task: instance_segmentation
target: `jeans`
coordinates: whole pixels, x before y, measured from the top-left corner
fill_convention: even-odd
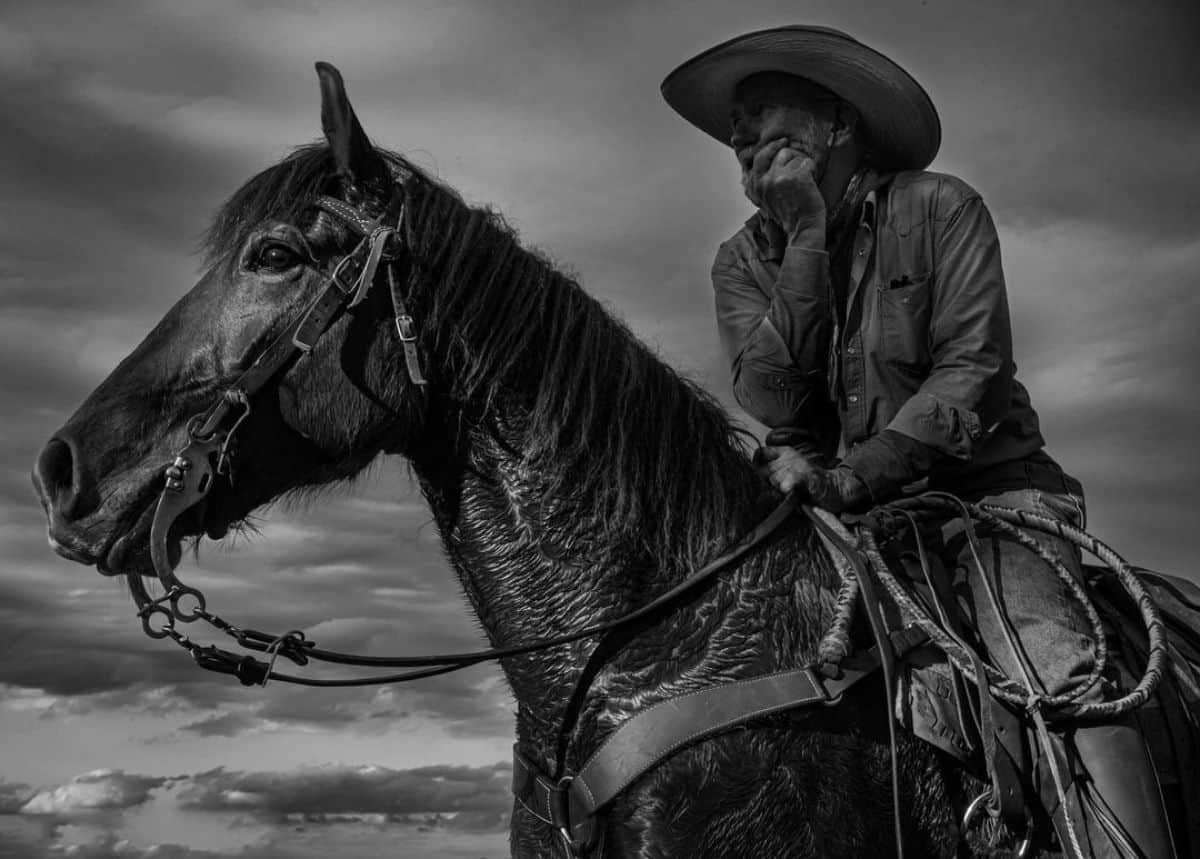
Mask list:
[[[980,558],[997,592],[999,606],[1009,619],[1021,650],[1044,694],[1060,695],[1088,676],[1094,665],[1093,631],[1082,606],[1056,572],[1043,559],[1011,537],[979,528],[976,532],[979,539]],[[986,660],[1024,686],[1024,676],[990,601],[960,520],[954,519],[941,528],[942,548],[937,554],[966,620],[966,636],[974,640]],[[963,501],[984,503],[1027,511],[1080,528],[1086,527],[1086,510],[1081,486],[1046,455],[1025,461],[1015,480],[1010,468],[1001,487],[982,485],[954,487]],[[1024,532],[1060,559],[1074,578],[1083,580],[1080,548],[1049,534],[1024,528]],[[1097,684],[1077,701],[1090,704],[1104,699],[1103,684]]]

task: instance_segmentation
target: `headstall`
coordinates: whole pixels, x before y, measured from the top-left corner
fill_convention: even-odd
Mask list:
[[[188,442],[165,470],[165,484],[157,503],[150,533],[151,558],[157,577],[166,592],[159,598],[150,597],[139,574],[129,574],[130,587],[145,633],[154,639],[170,638],[186,648],[203,667],[235,674],[245,683],[266,682],[276,657],[282,654],[304,665],[304,635],[296,630],[279,637],[241,630],[208,611],[203,593],[176,578],[168,553],[169,532],[176,519],[207,497],[217,477],[230,475],[236,431],[250,415],[252,397],[297,357],[309,352],[343,313],[363,303],[377,279],[380,265],[395,258],[400,250],[400,230],[404,224],[405,198],[402,187],[398,185],[383,214],[377,221],[343,200],[321,195],[314,204],[360,236],[359,244],[331,270],[319,295],[280,333],[206,411],[193,416],[187,423]],[[391,266],[385,268],[393,305],[395,327],[400,340],[410,381],[421,389],[427,383],[420,366],[415,326]],[[265,672],[256,660],[194,643],[175,628],[176,621],[187,623],[202,619],[239,640],[242,645],[269,653],[271,660]]]

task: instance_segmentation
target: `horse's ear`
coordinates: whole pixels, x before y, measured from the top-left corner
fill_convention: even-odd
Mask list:
[[[322,104],[321,117],[323,131],[335,160],[337,172],[348,195],[356,196],[362,193],[364,183],[387,184],[388,170],[383,160],[375,151],[359,122],[347,96],[343,79],[339,71],[333,65],[317,61],[316,68],[320,83]]]

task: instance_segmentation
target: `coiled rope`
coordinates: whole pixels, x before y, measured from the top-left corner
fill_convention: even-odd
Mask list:
[[[854,525],[854,536],[832,514],[815,510],[821,521],[864,555],[869,573],[878,578],[906,617],[924,631],[963,676],[996,697],[1028,712],[1047,757],[1071,846],[1077,856],[1084,856],[1070,817],[1066,812],[1066,788],[1052,749],[1046,721],[1046,714],[1096,720],[1110,719],[1142,706],[1154,692],[1164,674],[1167,651],[1165,627],[1152,598],[1127,561],[1098,538],[1051,517],[997,505],[968,503],[949,493],[930,492],[878,506]],[[1057,695],[1046,694],[1024,654],[983,563],[976,529],[977,524],[1012,539],[1042,559],[1055,573],[1082,608],[1092,629],[1095,654],[1091,672],[1073,687]],[[932,574],[920,532],[921,522],[942,521],[960,517],[974,566],[979,573],[989,605],[997,617],[1021,679],[1012,678],[986,662],[954,632],[939,600],[935,599],[936,619],[914,599],[892,572],[878,545],[881,535],[885,543],[911,528],[925,580],[932,587]],[[1057,556],[1022,529],[1050,534],[1088,552],[1107,566],[1134,600],[1148,635],[1147,664],[1134,689],[1115,700],[1083,703],[1079,701],[1100,682],[1109,657],[1102,618],[1084,587]],[[858,597],[864,591],[851,560],[818,529],[841,579],[833,621],[818,646],[818,659],[832,671],[851,650],[849,631]]]

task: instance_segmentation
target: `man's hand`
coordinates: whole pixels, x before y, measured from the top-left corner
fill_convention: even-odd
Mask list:
[[[837,514],[862,505],[869,499],[869,492],[866,486],[848,466],[840,466],[829,470],[813,464],[794,448],[766,446],[759,449],[755,458],[756,464],[774,486],[784,493],[797,489],[802,497],[816,506]]]
[[[743,175],[743,187],[748,198],[757,205],[792,238],[799,232],[812,228],[819,228],[823,238],[826,216],[825,202],[813,173],[816,164],[812,158],[789,146],[789,141],[781,138],[770,142],[756,153],[749,168]]]

